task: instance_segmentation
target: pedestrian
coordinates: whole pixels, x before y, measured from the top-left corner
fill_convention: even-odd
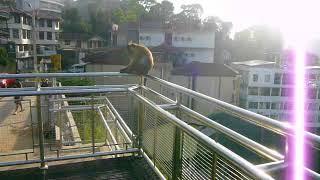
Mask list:
[[[23,100],[22,96],[16,96],[14,97],[15,109],[15,113],[14,111],[13,115],[17,115],[17,113],[20,106],[21,111],[20,109],[20,112],[24,111],[22,104],[22,100]],[[22,88],[22,86],[21,82],[17,80],[14,85],[13,87],[16,88]]]

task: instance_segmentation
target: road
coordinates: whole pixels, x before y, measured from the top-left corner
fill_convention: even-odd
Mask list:
[[[32,135],[31,120],[30,99],[33,104],[35,100],[33,97],[27,97],[23,99],[28,101],[22,101],[24,111],[17,114],[18,115],[13,115],[15,108],[15,104],[12,97],[7,97],[0,99],[0,154],[16,151],[19,151],[27,149],[32,149],[33,147]],[[19,110],[20,111],[20,107]]]

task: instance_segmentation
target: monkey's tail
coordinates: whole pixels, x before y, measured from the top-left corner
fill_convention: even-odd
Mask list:
[[[129,73],[129,69],[127,67],[125,68],[120,70],[120,73]]]

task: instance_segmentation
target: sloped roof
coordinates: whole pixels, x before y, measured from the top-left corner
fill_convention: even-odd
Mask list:
[[[110,49],[104,52],[98,52],[90,54],[87,55],[86,58],[83,59],[84,62],[89,63],[99,64],[110,65],[126,65],[130,62],[129,61],[126,49],[124,48],[113,48],[115,49]]]
[[[97,35],[92,35],[84,33],[74,33],[64,32],[60,34],[61,38],[61,39],[66,40],[87,40],[91,38],[96,38],[94,37],[101,38],[103,41],[103,38]]]
[[[0,8],[0,12],[5,13],[10,13],[21,14],[31,16],[31,14],[25,11],[12,7],[2,7],[4,8]]]
[[[193,76],[214,76],[233,77],[239,74],[234,70],[228,66],[223,64],[213,63],[207,63],[195,62],[191,62],[191,63],[178,67],[172,70],[172,74],[174,75]]]

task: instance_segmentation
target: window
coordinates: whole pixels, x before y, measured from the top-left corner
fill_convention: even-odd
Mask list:
[[[14,18],[14,22],[17,23],[21,23],[21,20],[19,15],[15,15]]]
[[[187,38],[188,41],[192,41],[192,38],[190,37]]]
[[[52,40],[52,32],[47,32],[47,40]]]
[[[260,88],[260,94],[258,95],[263,96],[270,96],[270,88]]]
[[[317,110],[317,106],[316,103],[309,103],[308,106],[307,110],[311,110],[312,111]]]
[[[259,105],[259,109],[270,109],[270,102],[260,102]]]
[[[178,37],[174,37],[174,40],[177,41],[180,39]]]
[[[140,40],[144,40],[144,37],[142,36],[140,36]]]
[[[59,28],[59,21],[55,21],[55,28]]]
[[[76,42],[76,46],[77,48],[81,48],[81,40],[77,40]]]
[[[183,37],[181,37],[181,41],[184,41],[186,39]]]
[[[293,84],[293,80],[292,77],[293,79],[293,74],[283,74],[282,80],[282,84]]]
[[[25,16],[23,16],[23,24],[27,25],[27,17]]]
[[[71,41],[70,43],[70,40],[65,40],[64,44],[66,45],[70,45]],[[90,44],[91,44],[91,43],[90,42]]]
[[[258,87],[249,87],[248,90],[248,95],[256,95],[257,97],[258,93]]]
[[[18,39],[20,38],[19,34],[19,30],[17,29],[12,29],[13,37],[13,38]]]
[[[258,109],[258,102],[249,102],[249,109]]]
[[[29,30],[27,30],[27,39],[31,39],[31,31]]]
[[[22,35],[23,39],[27,39],[27,30],[23,29],[22,31]]]
[[[19,50],[20,52],[23,51],[23,45],[19,45],[18,48],[19,46]]]
[[[286,110],[292,110],[293,108],[293,103],[291,102],[285,102],[283,105],[283,109]]]
[[[39,38],[40,40],[44,40],[44,33],[45,32],[41,31],[39,33]]]
[[[47,20],[47,27],[52,27],[52,20]]]
[[[317,89],[311,89],[311,88],[307,90],[307,97],[310,99],[316,99],[317,93]]]
[[[40,19],[39,22],[39,27],[44,27],[45,26],[45,22],[44,19]]]
[[[281,74],[277,73],[276,72],[274,79],[274,84],[280,84],[281,82]]]
[[[272,88],[271,95],[272,96],[280,96],[280,88]]]
[[[23,45],[24,47],[24,51],[29,51],[29,45]]]
[[[277,103],[273,102],[275,103],[271,103],[271,109],[275,110],[280,109],[280,103]]]
[[[282,88],[281,91],[281,96],[285,97],[289,97],[293,91],[293,89],[289,88]]]
[[[258,82],[258,74],[253,74],[253,82]]]
[[[56,32],[55,35],[55,39],[58,40],[59,40],[59,33]]]
[[[271,78],[270,74],[266,75],[265,74],[265,78],[264,82],[269,83]]]

